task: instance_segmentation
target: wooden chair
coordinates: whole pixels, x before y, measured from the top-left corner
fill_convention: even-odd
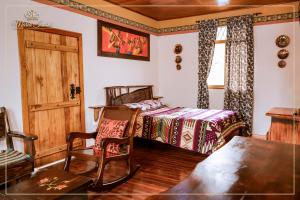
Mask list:
[[[134,164],[133,157],[133,139],[135,132],[136,121],[139,111],[138,109],[132,109],[122,106],[114,107],[104,107],[100,117],[98,127],[96,132],[90,133],[72,132],[68,135],[67,140],[68,147],[67,148],[67,156],[65,162],[64,170],[69,172],[69,168],[71,161],[71,157],[74,156],[77,158],[85,160],[91,160],[96,162],[96,167],[98,167],[97,176],[91,189],[99,191],[100,190],[111,188],[117,185],[126,181],[131,177],[132,177],[139,167],[139,166]],[[89,139],[91,138],[95,139],[97,135],[101,122],[103,118],[115,120],[129,120],[124,134],[127,137],[121,138],[103,138],[101,145],[101,153],[96,154],[91,147],[83,149],[73,149],[72,145],[75,138]],[[111,161],[115,161],[118,160],[126,160],[128,168],[126,175],[114,181],[105,183],[103,181],[103,177],[105,166]],[[115,155],[107,155],[106,148],[109,143],[114,143],[124,147],[119,154]]]
[[[23,177],[31,174],[34,169],[34,159],[35,151],[34,142],[38,137],[34,135],[23,134],[15,131],[11,131],[10,128],[7,113],[5,107],[0,107],[0,138],[4,138],[5,136],[7,148],[8,149],[0,151],[0,185],[21,179]],[[22,139],[27,146],[27,153],[23,153],[19,152],[14,149],[13,140],[12,138],[18,138]]]

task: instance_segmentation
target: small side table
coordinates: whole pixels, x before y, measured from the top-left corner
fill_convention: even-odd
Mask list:
[[[101,111],[104,106],[105,105],[96,105],[94,106],[90,106],[89,108],[94,110],[94,121],[97,122],[99,118],[99,115]]]
[[[300,118],[299,114],[296,114],[296,109],[290,108],[284,108],[276,107],[269,110],[266,114],[266,116],[270,116],[271,118],[271,124],[267,137],[268,140],[277,141],[288,143],[291,143],[300,144]]]
[[[88,186],[93,183],[92,179],[82,176],[71,174],[73,173],[66,172],[62,169],[53,168],[49,169],[45,169],[37,172],[29,179],[21,182],[8,188],[6,194],[4,194],[7,199],[18,200],[29,200],[36,199],[40,200],[69,199],[73,200],[78,199],[83,200],[88,199],[87,192]]]
[[[153,96],[152,99],[155,100],[159,100],[163,98],[162,96]]]

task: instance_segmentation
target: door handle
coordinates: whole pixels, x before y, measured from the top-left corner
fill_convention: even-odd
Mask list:
[[[81,88],[79,87],[75,87],[75,84],[70,84],[70,97],[71,99],[75,99],[75,95],[78,94],[82,93],[81,92]]]
[[[70,97],[71,99],[75,99],[75,91],[76,93],[75,85],[74,84],[70,84]]]

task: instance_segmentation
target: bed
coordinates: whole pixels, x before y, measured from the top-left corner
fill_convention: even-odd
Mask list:
[[[138,117],[136,128],[136,137],[158,141],[167,144],[206,155],[210,154],[222,146],[234,136],[239,134],[245,126],[236,112],[227,110],[220,110],[202,109],[179,107],[170,107],[163,105],[156,107],[150,107],[141,112],[141,113]],[[123,105],[128,106],[137,105],[138,102],[148,102],[148,100],[156,100],[160,98],[153,96],[153,85],[139,85],[137,86],[118,86],[106,87],[106,105],[111,106]]]

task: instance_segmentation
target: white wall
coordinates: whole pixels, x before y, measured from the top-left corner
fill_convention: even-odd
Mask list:
[[[159,62],[158,73],[158,90],[160,95],[164,96],[164,101],[171,106],[176,106],[197,107],[198,77],[198,33],[189,33],[187,34],[182,34],[166,36],[159,36],[159,49],[158,58]],[[210,90],[210,104],[212,108],[219,109],[223,109],[223,101],[224,95],[222,91],[218,90]],[[183,50],[181,54],[180,54],[183,60],[181,64],[182,68],[181,70],[177,70],[175,60],[174,47],[178,42],[183,46]]]
[[[183,34],[167,36],[159,36],[159,51],[158,56],[159,64],[158,81],[158,90],[160,95],[164,96],[163,101],[172,106],[180,106],[195,107],[197,103],[197,92],[198,88],[197,84],[198,76],[197,74],[198,58],[197,54],[198,50],[197,42],[198,38],[197,34],[193,33]],[[176,68],[174,49],[176,43],[180,43],[182,45],[183,49],[182,53],[180,54],[183,60],[181,64],[182,68],[179,72]]]
[[[255,74],[254,93],[255,97],[254,108],[254,126],[253,133],[258,134],[266,134],[270,124],[270,118],[264,115],[271,107],[300,107],[300,79],[295,77],[300,75],[300,59],[299,55],[300,51],[300,30],[298,22],[294,23],[288,23],[254,26],[255,53]],[[159,50],[158,57],[159,63],[158,72],[159,76],[158,83],[160,95],[165,96],[164,100],[172,106],[183,106],[196,107],[197,91],[198,55],[198,33],[187,33],[189,34],[172,35],[159,37]],[[288,64],[286,68],[282,69],[277,67],[278,58],[277,57],[278,49],[275,44],[275,38],[282,34],[288,34],[291,38],[291,43],[287,48],[290,52],[290,57],[286,60]],[[215,109],[223,109],[224,90],[210,90],[210,108]],[[183,47],[183,51],[182,56],[183,60],[182,65],[182,70],[177,71],[175,66],[173,49],[176,43],[181,43]]]
[[[259,26],[255,27],[255,82],[254,86],[255,96],[254,119],[254,132],[258,134],[265,134],[270,124],[270,117],[266,117],[264,114],[272,107],[300,107],[300,93],[299,91],[300,81],[299,77],[300,73],[300,68],[299,64],[300,60],[299,53],[300,39],[299,41],[300,31],[300,27],[298,22],[294,23],[287,23]],[[278,62],[277,53],[279,49],[275,44],[275,39],[282,34],[287,34],[291,39],[291,44],[285,49],[288,49],[291,55],[286,59],[287,67],[282,69],[276,66]]]
[[[82,33],[83,37],[84,86],[85,98],[86,126],[87,131],[91,131],[95,129],[95,124],[93,118],[93,111],[87,107],[93,105],[105,104],[104,86],[121,85],[157,84],[157,58],[158,40],[156,36],[151,36],[151,58],[151,62],[101,57],[97,56],[97,23],[95,19],[89,18],[78,14],[33,2],[29,0],[8,0],[0,2],[1,15],[0,22],[1,29],[0,34],[0,82],[1,89],[0,92],[0,105],[6,106],[9,111],[11,123],[14,130],[23,130],[22,126],[20,76],[19,59],[17,41],[17,33],[11,24],[16,20],[24,20],[24,14],[28,9],[33,9],[39,13],[41,21],[49,23],[54,27],[71,31]],[[22,150],[22,145],[18,147]]]

